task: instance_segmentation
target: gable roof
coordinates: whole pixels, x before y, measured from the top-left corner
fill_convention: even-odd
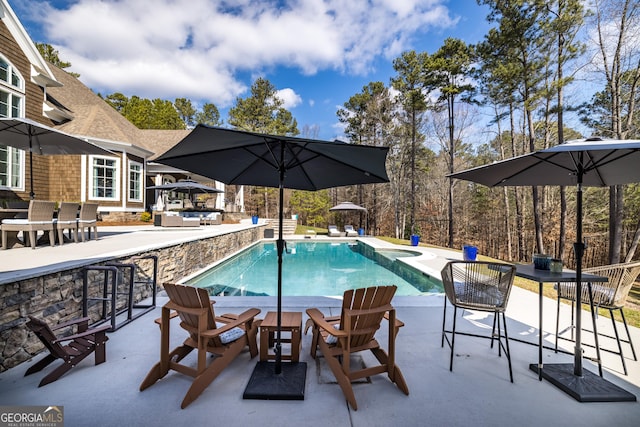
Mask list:
[[[136,144],[138,129],[123,116],[72,75],[55,66],[51,65],[50,67],[58,81],[62,83],[64,87],[50,88],[47,92],[47,100],[56,105],[61,105],[72,115],[73,119],[57,125],[55,127],[65,132],[75,135],[88,136],[106,140],[110,140]]]
[[[65,86],[58,88],[49,88],[47,92],[47,101],[58,109],[67,113],[72,119],[54,126],[58,129],[74,135],[91,137],[102,142],[109,141],[125,143],[147,150],[152,153],[151,158],[157,157],[179,142],[188,134],[191,130],[155,130],[139,129],[75,77],[60,68],[50,64],[51,69],[57,80]]]
[[[178,143],[191,132],[191,129],[181,130],[165,130],[143,129],[139,129],[140,134],[139,143],[151,151],[155,153],[150,159],[155,159]]]
[[[56,87],[61,85],[56,80],[49,67],[49,64],[45,61],[20,21],[6,0],[0,0],[0,19],[5,25],[22,51],[29,61],[31,66],[30,75],[31,80],[42,87]]]

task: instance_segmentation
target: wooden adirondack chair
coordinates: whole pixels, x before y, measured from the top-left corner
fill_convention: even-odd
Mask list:
[[[196,399],[206,388],[234,359],[248,345],[251,358],[255,357],[258,353],[257,341],[256,337],[260,320],[253,319],[261,312],[256,308],[251,308],[239,315],[225,314],[219,317],[215,316],[211,300],[206,289],[168,283],[163,286],[171,300],[162,307],[162,317],[155,321],[160,324],[161,333],[160,354],[160,361],[153,366],[140,386],[141,391],[149,387],[172,370],[194,377],[194,379],[182,402],[181,407],[183,409]],[[180,326],[188,332],[189,336],[181,346],[169,351],[170,333],[170,319],[178,315],[181,321]],[[197,350],[197,368],[179,363],[193,350]],[[207,353],[211,353],[215,355],[207,367]]]
[[[105,335],[110,325],[93,328],[88,328],[89,317],[85,317],[59,324],[51,329],[46,322],[29,315],[29,321],[26,325],[43,343],[50,353],[27,370],[25,376],[38,372],[57,359],[62,359],[64,363],[43,378],[39,384],[39,387],[55,381],[95,351],[95,366],[106,361],[106,342],[109,338]],[[77,326],[77,332],[73,335],[57,337],[54,331],[72,326]],[[70,342],[66,345],[62,345],[63,342]]]
[[[306,328],[313,327],[311,357],[316,358],[316,349],[319,348],[353,410],[357,410],[357,405],[351,382],[355,380],[379,374],[386,373],[391,381],[408,396],[409,390],[400,370],[395,363],[395,339],[400,327],[405,325],[395,318],[396,313],[391,301],[397,288],[396,286],[381,286],[345,291],[341,315],[337,317],[326,317],[316,308],[306,309],[309,318]],[[350,364],[350,354],[369,349],[381,364],[355,371]],[[388,322],[388,354],[380,346],[374,335],[379,328],[384,317]]]

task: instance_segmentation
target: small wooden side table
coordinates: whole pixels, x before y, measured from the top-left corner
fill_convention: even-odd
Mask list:
[[[281,360],[289,360],[293,362],[298,362],[301,346],[302,312],[281,312],[281,335],[281,343],[291,343],[291,354],[281,354]],[[269,311],[266,315],[260,326],[260,361],[274,360],[276,355],[269,351],[273,346],[275,341],[275,335],[277,331],[277,312]],[[283,332],[288,332],[291,337],[284,339],[282,335]]]

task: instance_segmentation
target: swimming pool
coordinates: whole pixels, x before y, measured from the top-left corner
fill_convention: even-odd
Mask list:
[[[377,250],[361,242],[333,242],[287,241],[287,249],[283,256],[282,280],[283,296],[342,296],[345,290],[364,287],[395,284],[398,288],[396,295],[402,296],[421,295],[427,293],[442,293],[443,289],[440,281],[396,260],[401,257],[418,255],[420,252],[399,250]],[[275,296],[277,292],[277,252],[275,242],[261,242],[186,281],[189,285],[206,288],[211,295],[246,296]]]

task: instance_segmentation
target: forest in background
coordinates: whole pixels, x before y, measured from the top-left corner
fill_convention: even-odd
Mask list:
[[[483,41],[473,46],[451,37],[435,52],[406,51],[393,61],[394,75],[386,82],[371,82],[347,100],[336,114],[350,143],[390,147],[387,168],[391,183],[338,188],[316,192],[287,191],[285,206],[287,213],[297,213],[300,223],[322,227],[330,223],[355,222],[370,233],[408,239],[411,234],[419,234],[423,242],[457,249],[469,243],[479,247],[480,253],[508,261],[529,261],[533,252],[549,253],[572,265],[575,230],[575,188],[550,187],[490,188],[445,177],[450,173],[552,146],[566,140],[593,135],[621,139],[640,138],[638,109],[640,74],[640,3],[630,0],[599,0],[509,1],[477,0],[490,8],[486,20],[493,25]],[[151,100],[115,93],[103,98],[139,128],[182,129],[201,123],[273,134],[313,136],[313,129],[306,126],[301,131],[295,118],[277,97],[277,89],[265,78],[256,79],[247,98],[237,98],[227,117],[222,119],[215,105],[207,104],[196,110],[189,99]],[[620,262],[634,257],[640,234],[640,192],[637,184],[607,188],[586,188],[584,194],[584,235],[587,240],[585,266]],[[277,202],[275,189],[248,188],[246,199],[247,212],[275,217]],[[351,201],[368,209],[367,215],[333,214],[328,209],[341,201]],[[38,45],[48,61],[68,68],[47,45]],[[568,116],[581,125],[582,131],[566,126]],[[584,92],[595,94],[584,100]]]

